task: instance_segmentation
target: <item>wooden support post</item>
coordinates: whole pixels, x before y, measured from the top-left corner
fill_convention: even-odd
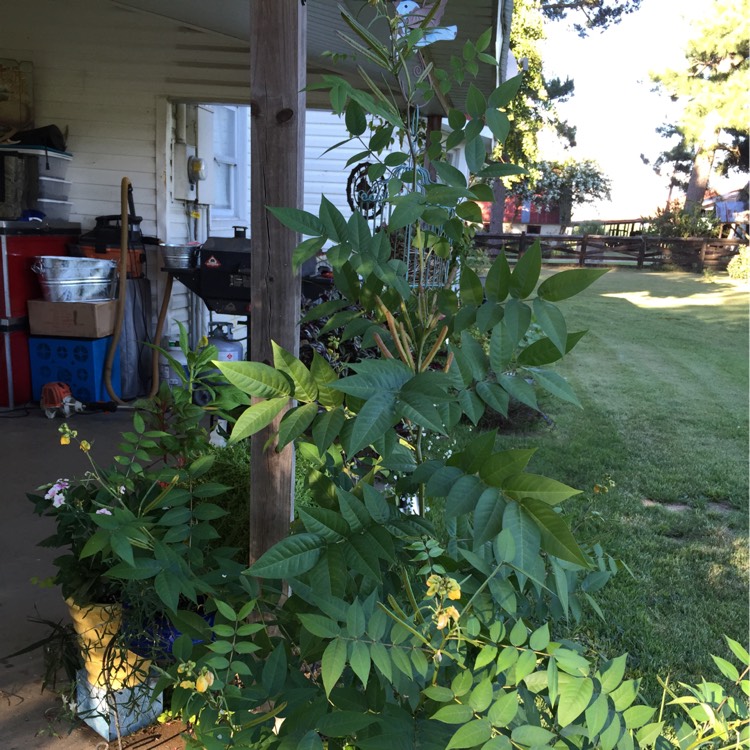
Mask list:
[[[645,236],[642,236],[639,251],[637,263],[637,268],[642,269],[644,265],[647,244]]]
[[[300,314],[300,278],[292,270],[292,253],[299,240],[298,235],[284,227],[267,211],[267,207],[303,207],[303,191],[306,64],[306,6],[298,0],[254,0],[248,3],[251,23],[251,177],[252,301],[250,327],[250,360],[272,363],[272,340],[295,354],[298,350],[298,322]],[[265,444],[278,427],[279,418],[267,428],[251,438],[250,479],[250,563],[287,534],[293,513],[294,449],[290,445],[280,452]]]
[[[584,234],[581,240],[581,250],[579,258],[579,266],[584,268],[586,261],[587,248],[588,240],[588,234]]]

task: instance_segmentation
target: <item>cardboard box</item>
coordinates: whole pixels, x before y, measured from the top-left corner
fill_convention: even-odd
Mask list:
[[[41,300],[29,300],[28,305],[30,334],[34,335],[51,336],[58,336],[70,338],[102,338],[113,333],[115,319],[116,301],[94,302],[49,302]]]

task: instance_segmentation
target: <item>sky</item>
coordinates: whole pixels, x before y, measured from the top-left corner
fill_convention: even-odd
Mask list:
[[[679,68],[685,41],[690,35],[690,19],[706,8],[704,0],[643,0],[639,10],[627,16],[617,25],[581,39],[565,21],[546,24],[547,37],[541,50],[546,78],[574,78],[576,94],[558,108],[561,117],[577,127],[577,146],[563,153],[554,142],[541,141],[542,159],[595,159],[612,182],[612,200],[583,205],[574,209],[574,219],[626,219],[652,215],[666,204],[668,189],[668,175],[659,176],[639,158],[642,153],[653,160],[671,144],[654,131],[659,125],[674,120],[675,106],[666,96],[653,92],[649,74],[670,67]]]

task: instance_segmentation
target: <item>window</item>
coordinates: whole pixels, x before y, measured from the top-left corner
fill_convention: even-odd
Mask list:
[[[249,180],[247,167],[249,162],[249,137],[247,108],[238,106],[215,106],[213,124],[214,172],[214,198],[211,209],[213,218],[247,224],[249,215]]]

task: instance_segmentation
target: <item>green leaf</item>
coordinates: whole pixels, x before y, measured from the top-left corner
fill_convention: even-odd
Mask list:
[[[516,175],[523,174],[527,171],[523,168],[512,164],[502,163],[491,163],[482,168],[476,175],[477,177],[484,178],[499,178]]]
[[[518,92],[522,83],[523,77],[522,73],[505,81],[492,92],[488,98],[488,106],[496,108],[504,108],[514,99]]]
[[[505,504],[495,488],[488,488],[479,496],[474,512],[474,544],[475,548],[494,538],[502,529],[502,520]]]
[[[605,729],[600,733],[599,740],[599,747],[603,750],[613,750],[621,736],[622,728],[619,716],[616,713],[611,715],[609,723]]]
[[[449,724],[465,724],[473,718],[473,709],[468,704],[462,704],[454,703],[441,708],[430,717],[433,720]]]
[[[614,706],[617,711],[623,711],[631,705],[637,697],[640,683],[640,680],[629,680],[621,683],[620,686],[610,693],[610,697],[613,702]]]
[[[627,658],[627,654],[623,654],[606,663],[598,676],[604,693],[610,693],[620,685],[625,673]]]
[[[461,219],[467,222],[481,224],[483,220],[481,208],[479,206],[474,200],[467,200],[458,204],[456,208],[456,215]],[[462,274],[470,267],[466,264],[462,269]]]
[[[527,498],[532,498],[540,500],[550,505],[555,505],[572,496],[581,492],[555,480],[539,475],[527,473],[521,473],[510,476],[503,481],[502,488],[506,495],[517,500]]]
[[[592,680],[588,678],[576,678],[571,677],[559,680],[559,703],[557,715],[557,720],[561,727],[567,726],[582,714],[588,706],[593,695],[594,686]]]
[[[519,619],[516,622],[510,633],[509,637],[510,643],[514,646],[519,647],[523,645],[526,641],[528,633],[527,632],[527,628],[523,620]]]
[[[367,128],[367,122],[364,110],[357,101],[352,99],[346,104],[345,115],[345,124],[348,131],[351,135],[356,136],[362,135]]]
[[[493,685],[491,680],[485,677],[479,683],[471,692],[468,699],[468,703],[475,712],[482,713],[490,706],[493,696]]]
[[[285,408],[289,402],[289,397],[272,398],[255,404],[244,411],[237,420],[232,431],[230,442],[235,443],[251,435],[255,434],[270,424]]]
[[[324,688],[327,696],[330,696],[331,691],[335,686],[342,674],[346,664],[347,654],[347,648],[346,641],[337,638],[328,644],[323,654],[321,661],[321,672]]]
[[[316,446],[321,454],[325,452],[339,435],[345,422],[345,416],[344,411],[341,407],[319,414],[314,422],[312,430],[312,436]]]
[[[543,338],[536,341],[531,344],[518,354],[518,363],[526,367],[545,365],[558,361],[562,356],[556,346],[547,338]],[[581,338],[585,335],[587,331],[582,331],[568,334],[566,342],[565,353],[569,353]]]
[[[467,141],[465,147],[465,156],[468,168],[473,173],[478,173],[484,165],[486,157],[486,150],[484,141],[480,134],[472,139]]]
[[[367,645],[360,641],[355,641],[352,645],[352,652],[349,661],[352,670],[362,683],[363,687],[367,688],[371,665],[370,653]]]
[[[372,661],[377,669],[389,683],[393,678],[393,668],[388,649],[380,642],[374,642],[370,648],[370,653]]]
[[[488,720],[484,719],[474,719],[458,729],[451,738],[445,750],[450,750],[453,748],[472,748],[485,742],[490,739],[492,733],[491,726]]]
[[[528,305],[515,299],[511,299],[506,303],[504,314],[503,323],[507,328],[510,339],[514,344],[518,344],[526,333],[530,325],[532,316],[531,309]]]
[[[548,647],[550,640],[549,623],[545,623],[544,625],[536,629],[531,635],[529,639],[529,644],[530,648],[536,651],[542,651]]]
[[[271,578],[284,579],[298,576],[312,568],[319,558],[323,541],[321,537],[315,534],[303,533],[284,538],[261,556],[249,569],[250,575],[265,578]]]
[[[296,750],[324,750],[323,742],[317,731],[310,730],[302,737],[296,746]]]
[[[284,225],[291,230],[307,236],[318,237],[325,234],[325,229],[323,224],[319,218],[313,214],[296,208],[284,207],[268,207],[268,211]]]
[[[549,393],[562,400],[583,408],[577,396],[568,382],[558,373],[537,368],[527,368],[528,372],[532,373],[537,384]]]
[[[535,449],[512,449],[492,454],[479,469],[480,478],[487,484],[496,487],[502,487],[503,483],[507,478],[522,473],[537,450]]]
[[[283,643],[279,643],[264,662],[261,683],[271,696],[276,695],[282,688],[284,684],[287,671],[287,662],[285,649]]]
[[[576,295],[585,289],[603,275],[609,269],[571,269],[559,272],[547,278],[540,284],[537,293],[542,299],[552,302],[564,300]]]
[[[510,121],[507,115],[495,109],[490,108],[485,111],[485,121],[496,139],[499,143],[503,143],[506,139],[510,131]]]
[[[413,224],[420,219],[425,209],[426,200],[424,196],[417,193],[413,193],[406,196],[393,199],[394,208],[389,220],[388,227],[388,232],[394,232],[409,225]]]
[[[367,714],[360,711],[335,711],[321,717],[315,728],[326,737],[348,737],[358,732],[378,720],[378,717]]]
[[[555,737],[553,733],[543,727],[527,724],[516,727],[512,731],[511,736],[512,742],[531,747],[545,745],[550,743]]]
[[[282,447],[295,440],[303,434],[312,423],[318,413],[318,406],[314,403],[308,403],[290,410],[285,414],[280,423],[278,437],[278,446]],[[325,451],[324,447],[321,451],[321,453]]]
[[[333,544],[348,536],[350,529],[346,522],[339,513],[328,509],[314,506],[300,507],[296,510],[307,531],[321,537],[326,541]]]
[[[464,304],[479,305],[482,303],[484,295],[483,287],[479,278],[475,272],[467,265],[461,269],[460,283],[459,281],[460,299]]]
[[[510,288],[510,292],[512,296],[518,299],[526,299],[533,291],[539,278],[541,267],[541,247],[539,241],[535,241],[523,254],[516,263],[511,275]]]
[[[483,381],[476,384],[476,393],[481,399],[486,404],[496,412],[508,417],[509,399],[509,394],[497,384]]]
[[[483,116],[487,105],[484,95],[477,86],[472,83],[469,87],[466,100],[466,110],[471,117],[475,119],[479,118]]]
[[[750,665],[750,654],[740,643],[725,635],[724,637],[733,653],[740,661],[744,665]]]
[[[586,723],[592,740],[599,734],[606,724],[609,712],[608,703],[606,695],[600,694],[585,710]],[[554,661],[549,662],[554,664]]]
[[[451,488],[446,498],[444,514],[446,518],[455,518],[466,513],[470,513],[474,511],[480,498],[486,489],[483,483],[473,475],[464,475],[457,480]]]
[[[484,292],[490,302],[501,302],[507,297],[510,290],[510,267],[504,252],[501,251],[490,267],[484,282]]]
[[[720,657],[712,655],[712,658],[723,675],[733,682],[737,682],[739,679],[739,673],[736,667],[728,661]]]
[[[395,394],[391,392],[382,392],[369,398],[356,416],[350,438],[347,453],[352,456],[382,436],[392,426],[394,418],[394,409],[396,398]]]
[[[364,528],[369,525],[372,520],[365,506],[361,500],[354,495],[346,491],[339,487],[336,488],[341,515],[353,532],[361,531]]]
[[[281,372],[286,373],[294,384],[294,397],[300,401],[313,402],[318,398],[318,389],[316,381],[305,365],[298,358],[275,343],[271,341],[275,368]]]
[[[499,384],[514,398],[518,401],[538,411],[538,406],[535,393],[533,388],[520,374],[516,375],[509,375],[501,374],[497,376]]]
[[[515,547],[515,555],[511,562],[516,569],[516,574],[519,579],[519,583],[522,589],[527,576],[531,575],[538,579],[543,577],[543,564],[539,554],[541,537],[538,527],[518,503],[508,502],[503,517],[503,534],[507,531],[512,537]]]
[[[297,615],[302,625],[307,631],[320,638],[328,639],[337,637],[341,631],[340,626],[333,620],[320,614],[310,613],[301,613]]]
[[[537,296],[533,302],[533,308],[537,321],[548,337],[562,354],[565,354],[567,343],[567,326],[564,317],[559,309],[553,304]]]
[[[492,332],[490,340],[490,363],[494,372],[501,373],[506,370],[513,358],[516,345],[516,341],[507,326],[505,320],[496,326]]]
[[[493,726],[500,728],[506,727],[512,722],[519,710],[519,705],[518,694],[516,690],[512,690],[501,695],[492,705],[488,713],[488,717]]]
[[[298,244],[293,252],[292,261],[294,271],[297,272],[306,261],[315,256],[321,251],[326,242],[326,237],[315,237],[305,240]]]
[[[347,612],[347,629],[348,635],[354,638],[359,638],[365,633],[366,623],[364,611],[359,600],[354,600]]]
[[[439,178],[447,185],[460,188],[467,188],[466,176],[460,170],[444,161],[435,161],[430,163],[434,168]],[[458,112],[458,119],[460,117],[461,125],[465,124],[465,118],[463,113]],[[456,129],[454,125],[450,126],[454,129]],[[450,112],[457,112],[455,109]]]
[[[590,664],[584,657],[574,651],[564,648],[560,648],[553,652],[553,657],[557,663],[559,669],[567,675],[576,677],[585,676],[590,672]],[[559,685],[563,683],[564,675],[559,675]]]
[[[641,727],[648,723],[654,714],[656,709],[648,706],[638,705],[640,706],[632,706],[623,712],[623,720],[627,729],[636,729]]]
[[[446,432],[441,415],[430,397],[417,392],[402,390],[400,394],[397,409],[400,415],[416,424],[439,434],[446,435]]]
[[[537,525],[541,533],[542,547],[547,553],[581,566],[588,566],[589,563],[562,516],[551,507],[546,502],[528,497],[524,497],[518,501]]]
[[[290,380],[283,374],[274,368],[263,363],[246,361],[238,362],[216,361],[214,363],[230,383],[236,386],[241,391],[250,395],[262,398],[272,398],[291,395],[292,391]]]

